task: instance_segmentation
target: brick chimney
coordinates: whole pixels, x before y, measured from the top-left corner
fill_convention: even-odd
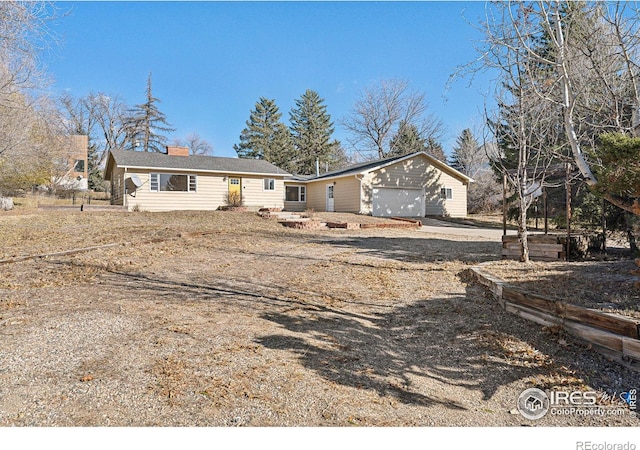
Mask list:
[[[189,149],[186,147],[172,146],[168,146],[166,147],[167,151],[167,154],[171,156],[181,156],[188,157],[189,155]]]

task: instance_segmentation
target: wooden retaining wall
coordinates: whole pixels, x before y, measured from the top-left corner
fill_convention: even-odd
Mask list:
[[[553,260],[566,259],[565,246],[559,242],[559,237],[555,235],[528,235],[528,242],[530,259],[535,260],[544,260],[548,261]],[[502,238],[502,259],[519,259],[520,255],[520,243],[517,235],[504,235]]]
[[[566,234],[528,234],[528,240],[530,259],[543,261],[566,260],[567,238]],[[583,257],[601,245],[597,234],[582,233],[571,235],[571,257]],[[519,259],[520,255],[520,243],[517,235],[504,235],[502,238],[502,259]]]
[[[478,282],[489,289],[502,307],[507,311],[526,319],[545,326],[559,326],[569,334],[583,339],[592,344],[593,348],[610,359],[635,370],[640,371],[640,320],[574,305],[535,294],[528,293],[511,286],[498,278],[488,274],[480,265],[472,268]]]

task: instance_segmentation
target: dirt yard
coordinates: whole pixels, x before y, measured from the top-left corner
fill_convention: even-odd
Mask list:
[[[505,313],[482,288],[469,282],[468,266],[498,258],[501,243],[468,237],[438,236],[410,230],[293,230],[248,212],[144,213],[35,211],[0,214],[0,260],[10,260],[25,256],[114,243],[119,245],[76,254],[1,263],[0,271],[0,426],[619,426],[638,426],[638,417],[629,413],[607,416],[547,416],[532,423],[515,410],[519,394],[528,387],[591,390],[610,395],[640,385],[640,374],[611,363],[579,341]]]
[[[640,279],[630,272],[638,270],[632,259],[628,257],[608,260],[540,262],[532,262],[528,264],[518,264],[511,261],[498,261],[485,265],[483,269],[512,285],[529,292],[539,294],[555,300],[559,300],[576,305],[640,319],[640,290],[633,285]]]

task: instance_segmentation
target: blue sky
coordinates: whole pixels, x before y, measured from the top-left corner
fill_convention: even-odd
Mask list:
[[[484,96],[490,87],[486,77],[469,87],[466,80],[457,82],[445,93],[445,84],[457,66],[476,57],[472,42],[483,38],[467,21],[476,23],[483,13],[483,2],[137,2],[58,2],[59,12],[69,12],[52,27],[62,42],[47,58],[48,69],[56,83],[51,87],[53,95],[66,91],[77,97],[93,91],[119,95],[130,105],[143,102],[148,73],[153,73],[153,94],[162,101],[159,106],[176,130],[170,138],[196,132],[211,143],[217,156],[236,156],[232,148],[260,96],[275,99],[286,124],[295,101],[308,89],[318,91],[337,127],[334,136],[346,145],[346,132],[339,126],[339,120],[349,114],[360,91],[380,79],[401,78],[408,80],[415,89],[425,92],[430,103],[430,110],[444,122],[447,129],[443,144],[448,153],[462,129],[480,125]]]

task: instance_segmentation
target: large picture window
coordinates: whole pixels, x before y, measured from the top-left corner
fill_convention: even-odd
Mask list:
[[[306,202],[306,186],[286,186],[285,193],[285,201],[296,202]]]
[[[196,192],[196,175],[168,174],[150,173],[150,190],[156,192],[166,191],[185,192]]]

